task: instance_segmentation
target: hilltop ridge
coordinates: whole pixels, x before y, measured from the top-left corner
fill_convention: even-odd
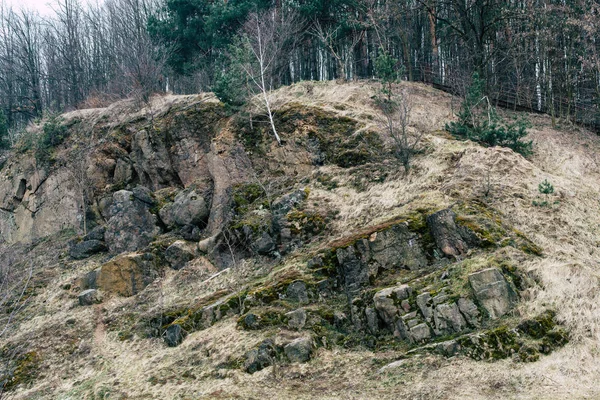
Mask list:
[[[279,89],[272,95],[276,121],[284,143],[279,147],[270,136],[264,116],[235,114],[210,94],[156,97],[142,107],[127,99],[102,109],[77,110],[63,115],[57,120],[62,140],[42,152],[25,139],[2,168],[0,176],[0,233],[3,263],[16,271],[34,271],[19,314],[0,343],[4,364],[0,373],[8,398],[118,399],[123,398],[384,398],[587,398],[597,396],[598,292],[599,161],[600,137],[577,126],[552,127],[549,116],[530,115],[534,154],[527,159],[507,148],[488,147],[452,137],[444,129],[459,104],[453,97],[423,84],[401,83],[414,96],[411,130],[425,135],[407,174],[389,153],[390,143],[381,130],[372,98],[378,85],[368,81],[350,83],[304,82]],[[548,207],[538,207],[538,185],[546,179],[556,188]],[[49,125],[46,120],[28,130],[31,139],[41,137]]]

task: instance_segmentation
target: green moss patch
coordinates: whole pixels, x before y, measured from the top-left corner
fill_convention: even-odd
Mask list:
[[[35,380],[41,359],[38,353],[34,351],[32,351],[19,355],[14,361],[14,367],[11,372],[4,376],[0,376],[0,381],[2,384],[4,390],[11,390],[20,385],[26,385]]]

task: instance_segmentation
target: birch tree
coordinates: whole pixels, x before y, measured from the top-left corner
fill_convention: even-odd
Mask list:
[[[286,13],[276,10],[271,10],[260,13],[250,13],[246,22],[243,26],[241,40],[250,58],[240,64],[248,77],[251,87],[258,91],[266,111],[272,132],[278,144],[281,145],[281,139],[274,121],[271,98],[271,92],[274,87],[277,71],[286,55],[294,46],[294,36],[298,26],[296,14],[291,11]]]

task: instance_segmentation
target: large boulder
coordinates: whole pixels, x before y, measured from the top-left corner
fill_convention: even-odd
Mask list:
[[[73,258],[78,260],[87,258],[93,255],[107,250],[105,243],[103,241],[95,240],[88,240],[73,244],[69,249],[69,255]]]
[[[491,319],[496,319],[508,313],[514,306],[518,299],[517,293],[513,289],[504,276],[497,268],[490,268],[469,275],[469,281],[475,296],[478,301],[485,309]]]
[[[260,343],[258,347],[249,351],[245,355],[244,367],[245,371],[252,374],[253,373],[261,370],[273,364],[276,356],[276,347],[274,343],[271,339],[267,339]]]
[[[289,361],[293,363],[303,363],[309,361],[311,357],[313,352],[313,348],[312,339],[307,337],[303,337],[294,340],[286,345],[284,347],[284,352]]]
[[[175,347],[182,343],[183,340],[185,339],[186,333],[180,325],[176,324],[172,324],[165,330],[164,337],[165,343],[170,347]]]
[[[196,226],[205,224],[209,215],[210,210],[203,196],[194,189],[186,189],[177,195],[172,203],[169,203],[160,209],[159,214],[161,219],[169,228],[173,228],[177,226],[194,225]]]
[[[107,245],[111,253],[116,254],[124,252],[132,252],[142,249],[147,246],[160,231],[157,225],[157,219],[149,210],[152,205],[140,199],[142,191],[140,190],[135,196],[133,191],[122,190],[114,193],[112,205],[110,207],[110,218],[106,226],[105,239]]]
[[[289,285],[286,290],[286,296],[289,300],[296,301],[302,304],[305,304],[309,302],[309,298],[306,283],[300,280],[296,280]]]
[[[441,335],[460,332],[466,328],[467,324],[456,303],[444,303],[436,306],[434,310],[433,316],[435,324],[435,332],[437,335]]]
[[[81,292],[78,296],[78,300],[80,305],[83,306],[87,306],[95,304],[101,303],[102,299],[102,298],[98,290],[94,289],[88,289]]]
[[[182,240],[178,240],[168,247],[165,252],[165,258],[170,265],[172,269],[178,270],[184,267],[187,262],[195,258],[197,254],[196,247],[198,246],[194,243],[190,243]]]
[[[448,256],[459,256],[464,254],[469,250],[469,245],[461,231],[456,224],[456,214],[450,209],[446,209],[437,212],[427,217],[427,224],[431,232],[437,246],[442,252],[444,254]]]
[[[288,320],[287,324],[290,329],[300,330],[306,325],[307,317],[307,312],[301,308],[296,310],[289,312],[285,314]]]
[[[408,303],[407,299],[412,295],[412,288],[407,285],[399,285],[401,286],[392,287],[384,289],[376,293],[373,298],[374,306],[381,318],[389,328],[393,329],[394,324],[399,316],[407,313],[408,309],[402,307],[408,307]]]
[[[120,256],[106,263],[102,266],[97,274],[95,282],[98,288],[102,289],[103,292],[117,294],[123,296],[131,296],[137,294],[155,279],[157,275],[158,261],[156,257],[149,253],[133,253]]]
[[[356,296],[364,286],[368,284],[370,279],[376,277],[379,271],[403,268],[413,270],[425,267],[428,263],[420,236],[416,233],[411,231],[405,223],[398,223],[383,230],[371,233],[369,238],[359,239],[349,246],[336,249],[336,254],[344,284],[350,300]]]

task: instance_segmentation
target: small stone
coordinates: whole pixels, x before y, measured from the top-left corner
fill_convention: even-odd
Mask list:
[[[422,322],[417,319],[411,319],[407,321],[406,322],[406,323],[409,329],[411,329],[420,323],[420,322]]]
[[[433,298],[433,304],[436,305],[443,303],[448,299],[448,296],[444,293],[442,293],[434,297]]]
[[[175,347],[182,343],[185,337],[185,332],[181,326],[177,324],[173,324],[175,325],[171,325],[166,329],[164,339],[166,344],[170,347]]]
[[[312,339],[308,338],[298,338],[284,346],[284,352],[290,362],[296,362],[301,363],[309,361],[312,355],[313,348],[312,343]]]
[[[401,306],[405,313],[406,312],[410,312],[411,308],[410,304],[408,300],[402,300],[401,305]]]
[[[288,287],[286,291],[286,296],[289,300],[296,301],[302,304],[305,304],[309,302],[307,288],[305,282],[300,280],[298,280],[291,283]]]
[[[406,321],[413,319],[417,317],[417,312],[415,311],[408,313],[401,317]]]
[[[266,232],[262,232],[261,236],[254,241],[251,245],[254,250],[259,254],[264,255],[268,255],[276,249],[276,244],[272,237]]]
[[[447,357],[449,357],[453,356],[459,352],[461,348],[460,344],[455,340],[451,340],[449,341],[441,342],[436,345],[436,351],[441,354]]]
[[[285,314],[288,319],[288,327],[291,329],[300,330],[305,326],[307,318],[307,312],[301,308],[296,310],[289,312]]]
[[[401,359],[403,360],[398,360],[386,365],[378,370],[379,375],[380,374],[392,371],[392,370],[397,369],[405,365],[408,360],[406,359]]]
[[[86,306],[101,303],[102,299],[100,294],[98,290],[96,289],[88,289],[81,292],[78,296],[79,304],[82,306]]]

